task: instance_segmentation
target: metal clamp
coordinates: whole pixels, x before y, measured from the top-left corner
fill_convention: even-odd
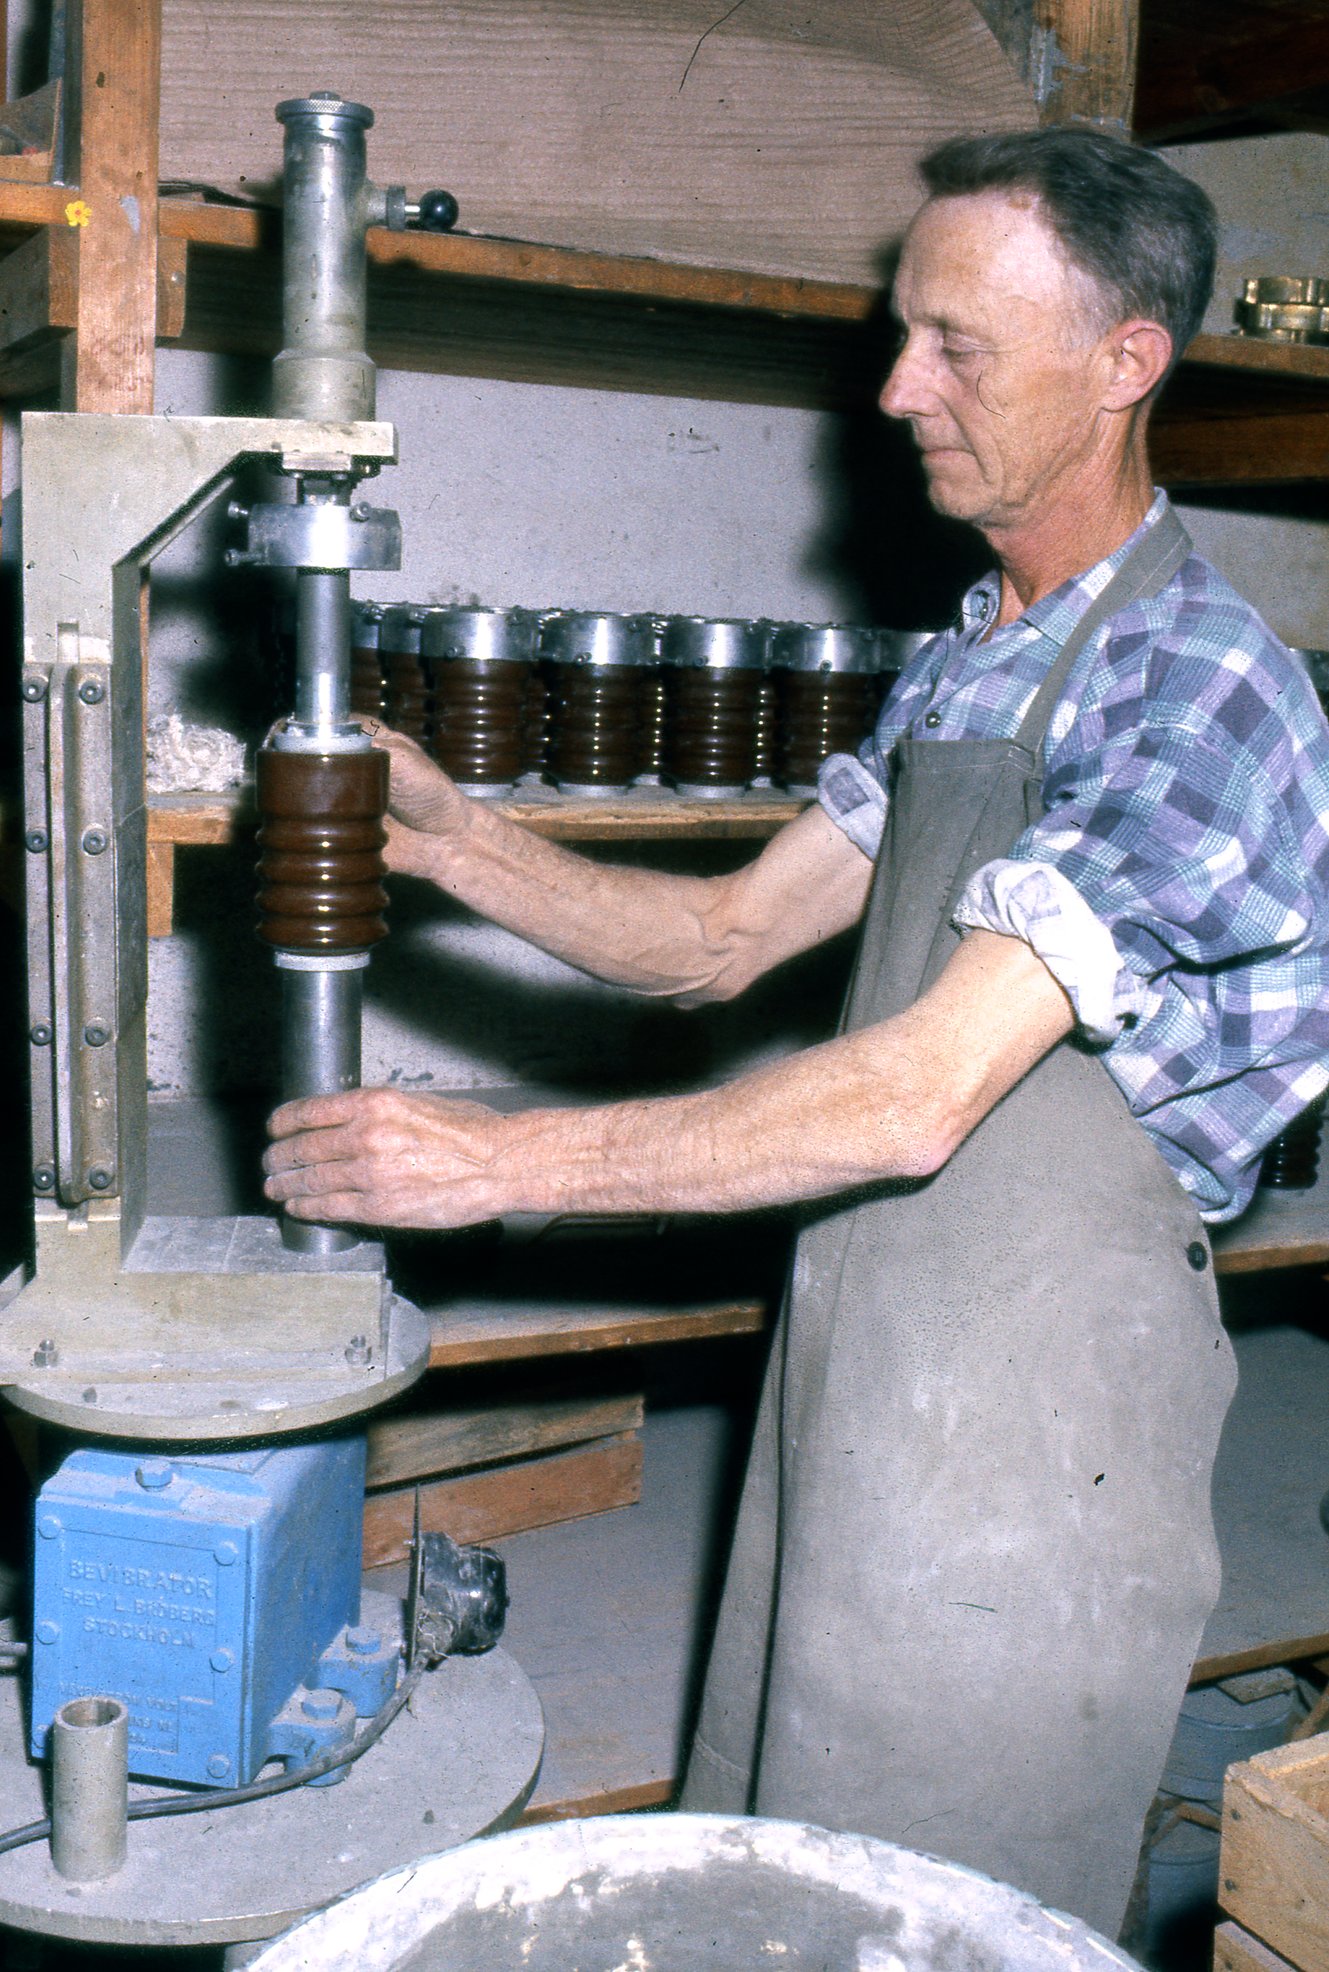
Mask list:
[[[258,503],[249,509],[247,548],[228,552],[229,565],[329,570],[397,570],[401,564],[402,537],[400,520],[395,511],[376,509],[361,501],[351,506],[322,502]]]

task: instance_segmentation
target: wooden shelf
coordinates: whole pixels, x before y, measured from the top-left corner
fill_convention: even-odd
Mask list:
[[[684,797],[664,791],[638,790],[616,797],[566,797],[549,788],[495,800],[498,810],[541,836],[570,842],[765,841],[808,804],[802,797],[758,790],[724,800]],[[224,845],[242,838],[257,825],[251,788],[240,788],[224,793],[159,795],[149,799],[147,835],[147,920],[149,937],[169,936],[174,925],[174,855],[179,847]]]
[[[1212,1237],[1216,1273],[1235,1274],[1311,1265],[1329,1266],[1329,1179],[1323,1172],[1315,1185],[1304,1192],[1257,1191],[1254,1201],[1241,1218],[1230,1225],[1215,1229]]]

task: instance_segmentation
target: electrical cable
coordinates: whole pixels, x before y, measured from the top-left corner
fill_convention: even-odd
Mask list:
[[[346,1746],[334,1748],[300,1768],[239,1787],[190,1795],[158,1796],[130,1803],[127,1812],[129,1822],[204,1812],[261,1799],[289,1791],[338,1768],[351,1765],[375,1744],[409,1701],[427,1668],[423,1661],[407,1672],[399,1685],[364,1730]],[[0,1855],[50,1836],[51,1820],[47,1817],[0,1834]]]

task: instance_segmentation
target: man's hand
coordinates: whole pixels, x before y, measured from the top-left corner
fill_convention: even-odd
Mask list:
[[[494,1169],[500,1136],[509,1120],[477,1103],[383,1089],[365,1089],[290,1102],[277,1110],[268,1123],[274,1141],[263,1158],[266,1196],[281,1203],[295,1219],[405,1228],[450,1229],[483,1221],[515,1208],[501,1196]]]
[[[415,741],[375,721],[365,721],[365,729],[375,746],[387,754],[390,761],[388,838],[386,858],[389,869],[399,873],[429,875],[433,870],[433,847],[427,838],[457,838],[466,828],[467,800],[451,779]]]

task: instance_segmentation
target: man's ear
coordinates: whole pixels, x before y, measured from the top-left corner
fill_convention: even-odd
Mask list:
[[[1104,409],[1122,411],[1142,402],[1156,390],[1172,360],[1173,344],[1171,335],[1160,323],[1146,318],[1135,318],[1113,328],[1106,340],[1109,369],[1108,385],[1103,400]]]

